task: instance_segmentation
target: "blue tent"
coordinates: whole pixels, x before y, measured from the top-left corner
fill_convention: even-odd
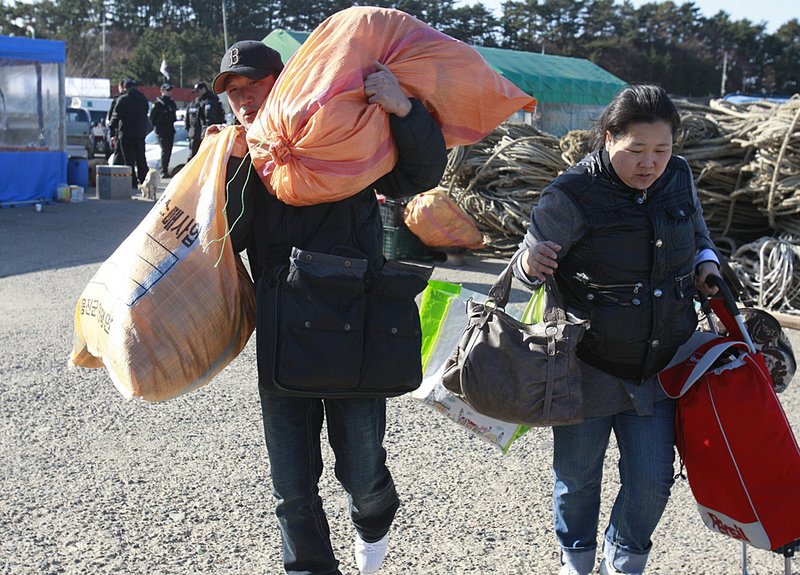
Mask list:
[[[67,158],[65,151],[64,118],[64,87],[65,43],[60,41],[40,40],[17,37],[0,36],[0,206],[55,199],[59,184],[66,182]]]

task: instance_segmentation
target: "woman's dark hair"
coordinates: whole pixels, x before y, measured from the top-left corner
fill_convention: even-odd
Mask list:
[[[610,133],[612,137],[616,138],[626,133],[630,125],[636,123],[644,123],[665,122],[670,125],[674,137],[680,126],[680,116],[676,107],[664,89],[656,85],[640,84],[632,84],[622,89],[607,106],[593,126],[590,137],[591,150],[597,150],[603,148],[606,132]]]

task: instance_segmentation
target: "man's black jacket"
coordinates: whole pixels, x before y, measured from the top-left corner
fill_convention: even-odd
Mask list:
[[[134,88],[129,88],[126,93],[119,96],[113,111],[109,127],[111,135],[120,138],[144,138],[149,131],[148,118],[148,111],[149,105],[145,96]]]

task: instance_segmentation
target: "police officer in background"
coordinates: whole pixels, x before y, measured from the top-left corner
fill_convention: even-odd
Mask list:
[[[136,82],[131,79],[125,79],[122,84],[124,91],[117,100],[112,113],[109,128],[112,137],[112,141],[116,141],[116,152],[122,155],[122,162],[132,167],[132,184],[133,188],[144,182],[148,168],[145,155],[145,138],[149,130],[148,119],[148,100],[142,93],[135,88]]]
[[[161,150],[161,173],[162,177],[169,177],[169,166],[174,139],[175,131],[174,124],[176,120],[177,105],[170,97],[173,87],[170,83],[164,83],[161,87],[161,95],[153,102],[149,117],[150,121],[154,128]]]
[[[188,133],[192,157],[196,154],[206,130],[211,125],[225,123],[225,118],[221,103],[217,95],[207,89],[206,84],[201,82],[194,85],[194,91],[197,95],[187,109],[185,123]]]

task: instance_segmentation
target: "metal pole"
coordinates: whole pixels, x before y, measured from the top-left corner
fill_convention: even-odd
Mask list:
[[[723,97],[725,96],[725,91],[727,76],[727,54],[726,50],[723,54],[723,65],[722,70],[721,87],[721,91],[720,96]]]
[[[102,77],[106,78],[106,52],[107,48],[106,39],[106,26],[107,28],[106,14],[105,1],[102,4],[103,13],[102,30],[102,44],[101,48],[102,56]]]
[[[225,0],[221,0],[222,10],[223,29],[224,37],[225,48],[227,52],[227,50],[229,45],[228,42],[226,15]]]

